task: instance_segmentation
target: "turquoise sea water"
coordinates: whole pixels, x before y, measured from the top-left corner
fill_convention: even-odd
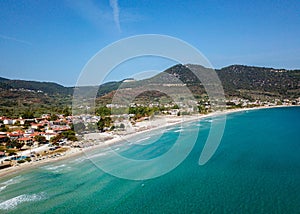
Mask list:
[[[56,162],[0,179],[0,213],[300,213],[300,107],[288,107],[240,112],[227,115],[227,120],[225,132],[219,148],[212,158],[203,166],[198,166],[198,160],[209,131],[211,121],[218,118],[208,118],[199,122],[193,122],[183,127],[176,126],[170,127],[158,142],[144,146],[118,146],[117,151],[124,156],[137,159],[154,158],[168,151],[179,134],[179,129],[186,138],[195,132],[195,127],[200,127],[199,136],[194,148],[185,160],[174,170],[160,177],[142,181],[134,181],[117,178],[103,172],[84,156]],[[100,161],[105,154],[103,150],[101,154],[93,158],[94,162]],[[115,168],[119,167],[113,162]],[[99,154],[98,150],[95,154]]]

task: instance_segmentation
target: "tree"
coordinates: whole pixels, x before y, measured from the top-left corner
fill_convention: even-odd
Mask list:
[[[129,110],[129,114],[135,114],[134,120],[135,118],[135,120],[143,117],[148,117],[153,115],[155,113],[153,112],[159,111],[159,108],[155,107],[155,108],[146,107],[142,106],[137,106],[139,107],[130,107]]]
[[[176,103],[173,107],[173,109],[179,109],[179,107]]]
[[[20,121],[16,121],[14,124],[14,126],[20,126]]]
[[[74,131],[70,130],[66,131],[65,131],[61,133],[62,137],[62,138],[66,138],[68,140],[73,141],[77,141],[76,133]]]
[[[64,115],[65,116],[70,116],[71,114],[71,109],[69,107],[65,107],[62,112]]]
[[[77,137],[74,135],[75,136],[72,135],[70,136],[68,136],[68,140],[70,141],[74,141],[72,142],[77,141],[78,141]]]
[[[27,110],[22,114],[22,118],[30,119],[34,118],[34,113],[28,110]]]
[[[2,132],[7,132],[8,130],[8,129],[5,125],[1,125],[0,130]]]
[[[15,141],[12,141],[6,144],[6,147],[9,148],[16,148],[20,150],[24,145],[24,143],[21,143],[14,140]]]
[[[74,130],[79,133],[83,133],[81,132],[85,131],[86,128],[84,123],[83,122],[79,122],[73,125],[74,126]]]
[[[8,148],[15,148],[16,146],[17,141],[13,140],[8,142],[7,141],[6,146]]]
[[[62,139],[63,136],[60,134],[57,135],[53,137],[51,137],[50,142],[54,144],[58,144],[56,143],[61,139]]]
[[[104,117],[112,115],[111,114],[111,109],[108,108],[104,106],[101,107],[96,110],[96,114],[99,116]]]
[[[44,136],[36,135],[34,138],[34,140],[40,143],[42,143],[46,142],[46,138]]]
[[[53,121],[57,120],[58,118],[59,117],[55,114],[51,114],[50,120]]]
[[[122,122],[120,125],[121,130],[122,129],[126,128],[125,127],[125,126]]]
[[[113,125],[112,125],[110,129],[110,131],[113,131],[116,127]]]
[[[205,106],[200,104],[198,107],[198,110],[200,114],[207,114],[207,110]]]
[[[101,117],[97,124],[99,130],[102,132],[104,131],[104,128],[108,127],[107,128],[111,126],[112,119],[109,117]]]

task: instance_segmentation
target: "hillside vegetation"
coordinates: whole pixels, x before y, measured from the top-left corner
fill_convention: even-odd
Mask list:
[[[193,94],[196,99],[200,99],[207,96],[202,82],[210,82],[204,75],[212,71],[199,65],[184,65],[178,64],[167,69],[154,77],[137,81],[123,81],[109,82],[99,86],[96,103],[102,105],[110,103],[116,93],[122,95],[124,99],[132,99],[133,95],[135,103],[145,103],[154,102],[160,99],[164,98],[166,103],[174,96],[181,97],[184,84]],[[223,86],[226,97],[229,98],[237,97],[252,100],[294,99],[300,97],[300,70],[290,70],[238,65],[232,65],[221,69],[217,69],[216,72]],[[26,112],[30,111],[36,114],[45,113],[61,113],[72,104],[73,87],[65,87],[56,83],[18,80],[11,80],[0,77],[0,114],[17,117]],[[85,91],[89,92],[89,87],[85,87]],[[95,90],[95,87],[90,87],[90,91]],[[200,80],[197,76],[201,76]],[[164,84],[164,88],[158,88],[163,86]]]

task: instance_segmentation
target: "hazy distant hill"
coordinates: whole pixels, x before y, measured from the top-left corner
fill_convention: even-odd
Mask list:
[[[26,89],[36,91],[40,91],[44,93],[51,94],[62,94],[69,95],[73,93],[73,89],[70,87],[65,87],[56,83],[50,82],[27,81],[23,80],[11,80],[3,78],[0,78],[0,88],[7,87],[5,88],[12,89]]]

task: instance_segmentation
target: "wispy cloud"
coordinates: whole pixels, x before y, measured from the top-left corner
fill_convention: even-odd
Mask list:
[[[110,6],[112,7],[113,11],[114,21],[119,31],[121,31],[120,22],[119,15],[120,11],[119,7],[118,2],[117,0],[110,0]]]
[[[2,39],[11,41],[21,43],[28,45],[32,45],[33,44],[27,41],[23,40],[22,40],[12,37],[7,36],[2,34],[0,34],[0,38]]]
[[[110,26],[112,19],[110,8],[106,1],[105,5],[103,2],[96,2],[92,0],[84,0],[86,1],[78,0],[65,0],[66,4],[71,8],[77,12],[80,16],[88,21],[99,29],[106,31],[108,29],[107,26]],[[106,5],[107,4],[107,7],[106,9]]]
[[[67,6],[77,12],[80,16],[96,26],[101,30],[110,32],[113,31],[117,28],[120,33],[122,31],[121,27],[121,23],[131,23],[143,21],[145,20],[145,17],[138,13],[137,9],[127,8],[120,8],[118,0],[108,0],[104,1],[86,0],[85,1],[79,0],[65,0]]]

